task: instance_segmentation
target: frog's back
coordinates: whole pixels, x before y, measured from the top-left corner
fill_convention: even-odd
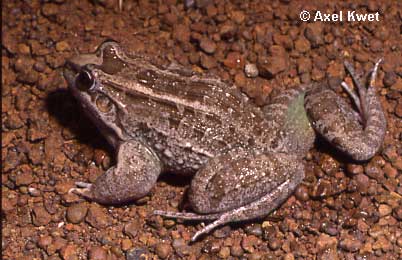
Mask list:
[[[230,86],[217,79],[203,77],[196,75],[159,69],[150,64],[141,64],[135,74],[131,74],[129,81],[138,81],[143,90],[137,86],[125,94],[131,99],[129,103],[130,118],[127,122],[136,122],[135,124],[127,123],[127,127],[133,126],[131,131],[134,136],[142,139],[148,144],[153,147],[169,170],[186,172],[196,170],[210,158],[236,147],[242,147],[246,149],[259,143],[264,130],[262,123],[265,119],[261,110],[234,86]]]

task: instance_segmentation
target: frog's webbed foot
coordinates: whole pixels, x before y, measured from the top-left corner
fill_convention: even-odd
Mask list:
[[[345,61],[344,64],[347,70],[351,76],[355,85],[357,89],[357,94],[346,82],[342,82],[341,85],[348,94],[349,94],[358,110],[360,118],[362,123],[365,124],[368,116],[367,92],[374,88],[375,81],[378,71],[379,64],[383,61],[380,58],[375,64],[371,74],[371,77],[367,89],[362,83],[361,77],[355,72],[353,66],[349,62]]]
[[[237,152],[233,153],[229,153],[210,160],[195,176],[192,182],[189,194],[189,199],[192,206],[197,213],[175,213],[163,211],[155,211],[154,214],[161,215],[167,217],[188,220],[199,220],[204,221],[215,220],[200,230],[192,237],[192,241],[197,240],[200,236],[209,232],[218,226],[228,223],[253,219],[265,216],[280,205],[293,191],[302,180],[304,176],[304,168],[302,163],[298,157],[291,155],[279,153],[275,153],[259,154],[259,155]]]
[[[353,159],[357,161],[363,161],[372,158],[381,147],[386,131],[386,119],[380,101],[375,92],[374,84],[378,71],[379,65],[383,59],[380,59],[375,63],[367,89],[361,82],[351,64],[345,62],[345,66],[356,85],[357,93],[352,90],[344,81],[341,85],[351,97],[358,110],[357,112],[333,91],[328,88],[324,85],[311,89],[306,93],[305,106],[307,114],[314,129],[331,144],[341,151],[347,154]]]

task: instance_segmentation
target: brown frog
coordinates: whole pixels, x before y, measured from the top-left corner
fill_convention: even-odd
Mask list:
[[[217,226],[229,222],[246,220],[267,215],[287,198],[304,178],[304,169],[302,158],[312,146],[317,133],[339,150],[357,161],[369,160],[380,148],[386,131],[386,123],[383,111],[373,86],[380,61],[375,64],[367,89],[361,84],[349,63],[344,63],[357,86],[358,94],[344,83],[342,85],[350,95],[358,110],[354,110],[323,82],[284,91],[264,107],[258,107],[236,88],[215,78],[203,76],[175,66],[167,68],[157,67],[144,58],[126,51],[117,42],[107,41],[101,45],[95,53],[80,55],[71,59],[67,64],[64,73],[72,93],[111,145],[115,148],[117,164],[109,169],[92,184],[80,183],[72,191],[92,200],[106,204],[121,204],[143,197],[149,192],[162,172],[169,172],[194,175],[189,192],[189,200],[195,213],[177,213],[158,211],[154,214],[183,219],[216,220],[195,233],[193,240]]]

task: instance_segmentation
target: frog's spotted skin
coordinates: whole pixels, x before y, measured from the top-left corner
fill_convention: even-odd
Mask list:
[[[358,96],[344,83],[343,85],[352,98],[358,108],[359,114],[324,84],[317,84],[284,91],[263,108],[259,108],[235,87],[227,85],[219,80],[190,73],[176,66],[165,69],[153,65],[144,58],[125,52],[116,42],[104,42],[95,54],[86,54],[71,59],[65,71],[65,77],[73,94],[109,142],[115,147],[117,165],[110,168],[92,184],[79,182],[72,191],[89,199],[106,204],[121,204],[143,197],[152,188],[161,172],[173,172],[185,174],[195,174],[189,190],[189,200],[195,213],[176,213],[155,210],[155,214],[184,219],[215,220],[195,234],[193,240],[221,224],[265,216],[280,205],[294,190],[304,177],[303,157],[313,145],[316,131],[341,151],[358,161],[369,159],[380,149],[386,128],[385,118],[373,86],[379,62],[377,62],[368,89],[364,88],[354,74],[353,69],[349,64],[345,64],[357,83]]]
[[[313,128],[329,142],[341,151],[347,154],[353,159],[357,161],[367,160],[373,157],[381,145],[385,135],[386,127],[385,117],[379,100],[375,93],[374,83],[376,73],[381,59],[375,65],[369,85],[367,90],[360,83],[356,83],[360,99],[356,97],[354,99],[360,112],[357,116],[355,111],[341,98],[324,86],[314,88],[307,92],[306,99],[306,110],[312,123]],[[353,69],[350,64],[346,63],[348,70],[354,75]],[[350,91],[349,87],[344,83],[342,85]],[[332,111],[339,111],[339,113],[332,113]],[[360,82],[357,78],[355,82]]]
[[[362,88],[359,81],[359,97],[343,82],[344,87],[357,98],[356,105],[365,106],[358,109],[368,111],[365,115],[356,113],[348,104],[326,85],[315,84],[307,87],[305,92],[302,88],[297,94],[296,90],[287,91],[275,99],[290,101],[305,96],[305,105],[296,102],[297,112],[293,117],[289,116],[289,109],[294,103],[285,102],[287,108],[282,111],[283,118],[285,118],[283,125],[292,122],[285,132],[284,141],[285,145],[283,150],[286,154],[275,153],[265,155],[269,157],[265,161],[279,160],[284,168],[266,167],[264,169],[272,169],[276,177],[281,176],[277,173],[289,171],[288,178],[279,185],[273,188],[265,183],[259,183],[267,190],[260,197],[249,204],[221,213],[204,214],[182,213],[176,213],[161,211],[155,211],[156,214],[168,217],[192,220],[199,220],[218,219],[199,231],[193,236],[192,241],[196,240],[199,236],[210,231],[214,228],[225,223],[250,219],[264,216],[280,205],[293,191],[304,178],[304,170],[301,158],[312,146],[313,141],[310,129],[306,129],[304,122],[309,117],[312,127],[323,137],[338,149],[357,161],[367,160],[374,156],[381,146],[385,135],[386,127],[386,120],[379,99],[375,94],[374,81],[380,59],[375,65],[368,89]],[[200,182],[195,181],[203,172],[199,171],[193,181],[190,191],[198,191],[197,202],[192,201],[192,205],[197,205],[202,197],[210,194],[207,189],[199,186]],[[220,172],[221,178],[231,179],[227,169],[215,169],[209,172]],[[344,63],[350,73],[354,73],[350,64]],[[216,211],[220,211],[216,204],[205,208],[212,208]],[[244,194],[238,194],[230,198],[239,199]],[[224,182],[226,190],[228,184],[237,182]],[[270,104],[265,109],[269,115]],[[201,212],[206,212],[201,208],[194,208]],[[302,128],[294,129],[298,125],[302,125]],[[260,182],[265,178],[258,178]],[[213,199],[205,199],[209,202]],[[242,176],[241,172],[235,171]],[[274,158],[279,155],[283,157]],[[253,173],[252,177],[258,175]],[[296,92],[296,97],[292,96]],[[209,162],[206,167],[210,166]]]

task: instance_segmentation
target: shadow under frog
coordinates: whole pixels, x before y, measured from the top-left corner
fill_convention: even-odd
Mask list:
[[[374,156],[381,147],[386,129],[386,120],[379,100],[375,93],[374,82],[381,60],[375,63],[367,89],[349,63],[344,63],[356,84],[357,94],[344,81],[342,85],[358,109],[355,110],[324,83],[315,83],[284,91],[264,107],[258,107],[234,86],[227,84],[216,78],[204,76],[177,68],[164,68],[156,66],[145,58],[125,50],[116,42],[108,41],[100,45],[95,53],[79,55],[70,59],[65,66],[64,75],[69,84],[70,91],[109,143],[115,148],[117,164],[109,169],[92,184],[80,182],[71,191],[102,204],[121,204],[143,197],[149,192],[162,172],[170,172],[193,175],[188,198],[194,213],[178,213],[156,210],[154,214],[175,218],[192,220],[213,221],[193,235],[192,241],[222,224],[253,219],[267,215],[289,197],[304,177],[303,157],[313,145],[316,135],[321,136],[334,147],[355,161],[365,161]]]

